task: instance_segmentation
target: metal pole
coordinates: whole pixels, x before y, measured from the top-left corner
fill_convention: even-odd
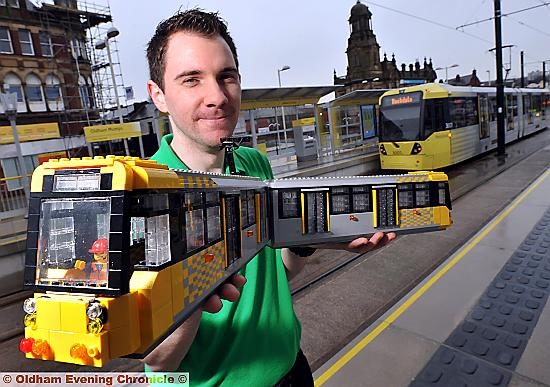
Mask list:
[[[123,121],[123,116],[121,107],[119,101],[119,97],[117,87],[115,74],[112,59],[109,42],[108,38],[104,40],[107,51],[110,68],[111,74],[114,90],[115,98],[117,106],[117,110],[119,118],[119,121],[122,125]],[[130,155],[128,145],[127,138],[123,139],[126,155]]]
[[[543,89],[546,88],[546,63],[547,62],[543,61],[542,65],[542,87]]]
[[[520,58],[521,76],[521,84],[520,82],[521,88],[523,88],[525,87],[524,78],[524,51],[521,51],[520,54]]]
[[[495,40],[496,62],[496,91],[497,113],[497,155],[501,156],[505,156],[505,138],[504,115],[504,89],[502,69],[502,43],[501,20],[501,7],[500,0],[494,0],[495,26]]]
[[[283,123],[284,136],[285,146],[285,153],[287,153],[288,145],[286,127],[286,123],[284,106],[281,106],[282,119]],[[281,88],[281,81],[280,74],[281,70],[279,68],[278,70],[278,78],[279,88]]]
[[[22,175],[22,183],[24,190],[25,195],[27,202],[29,199],[29,192],[30,186],[28,183],[28,179],[26,167],[22,153],[17,129],[16,125],[15,114],[9,114],[8,118],[10,122],[17,154],[18,162],[20,166],[20,171]]]

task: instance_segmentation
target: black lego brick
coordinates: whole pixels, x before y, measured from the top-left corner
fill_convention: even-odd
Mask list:
[[[413,381],[410,386],[503,386],[509,383],[511,373],[517,365],[524,351],[546,303],[550,290],[550,207],[544,214],[483,293],[477,303],[425,366]]]

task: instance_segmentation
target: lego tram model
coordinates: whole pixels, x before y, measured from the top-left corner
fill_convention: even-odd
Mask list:
[[[433,170],[453,165],[493,149],[497,148],[496,103],[496,89],[489,87],[464,87],[445,84],[425,84],[392,90],[383,94],[380,99],[379,151],[381,167],[386,170]],[[549,125],[546,117],[550,116],[550,89],[531,89],[505,88],[505,143],[514,141],[540,130],[546,129]]]
[[[267,181],[252,177],[171,170],[164,165],[131,157],[108,157],[50,160],[37,168],[33,174],[29,207],[27,248],[24,277],[26,288],[34,290],[34,296],[24,301],[25,336],[19,346],[25,357],[100,367],[117,357],[143,357],[162,341],[231,275],[238,271],[266,245],[276,247],[310,245],[321,242],[344,241],[377,231],[418,232],[444,229],[451,225],[451,204],[447,176],[439,172],[417,172],[403,175],[341,178],[307,178]]]

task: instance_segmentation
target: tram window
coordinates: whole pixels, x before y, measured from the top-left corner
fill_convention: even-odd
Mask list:
[[[254,190],[250,190],[246,191],[241,191],[241,209],[242,225],[243,229],[255,223],[255,207]]]
[[[409,208],[413,208],[414,206],[414,200],[413,191],[411,190],[405,190],[407,191],[400,190],[398,194],[398,202],[399,208],[403,208],[404,209]]]
[[[248,217],[248,221],[249,225],[256,223],[256,219],[255,214],[256,216],[255,207],[255,192],[252,190],[247,192],[247,199]]]
[[[145,237],[145,217],[132,217],[131,219],[130,242],[130,246],[135,245],[140,243],[144,241]]]
[[[111,198],[87,198],[87,200],[65,199],[47,199],[42,202],[40,215],[38,252],[37,257],[37,284],[68,286],[83,286],[106,287],[108,283],[109,249],[109,220],[111,213]]]
[[[496,121],[497,113],[497,107],[496,98],[494,97],[490,97],[489,100],[489,119],[492,123],[492,121]]]
[[[326,232],[328,231],[326,219],[325,192],[306,192],[305,195],[307,214],[306,222],[307,228],[307,233],[310,234]]]
[[[433,132],[439,131],[445,129],[445,112],[446,100],[430,100],[425,100],[424,119],[424,132],[422,138],[425,139],[429,137]]]
[[[417,190],[415,192],[416,206],[421,207],[425,207],[430,205],[430,199],[429,190]]]
[[[449,98],[450,116],[453,123],[453,127],[456,128],[472,125],[478,124],[478,106],[476,98],[465,98],[460,97],[456,98]]]
[[[357,187],[352,187],[353,206],[352,208],[354,212],[367,212],[371,211],[370,200],[370,190],[368,186],[361,186]]]
[[[332,187],[331,190],[331,194],[332,214],[342,214],[351,212],[350,203],[349,191],[349,187]]]
[[[202,194],[199,192],[189,192],[184,194],[184,204],[186,220],[186,229],[187,251],[202,247],[205,243],[204,236],[204,224],[203,211]]]
[[[438,188],[438,204],[443,205],[447,204],[446,203],[446,190],[445,183],[439,183]]]
[[[146,265],[151,266],[157,266],[170,261],[170,239],[169,218],[169,214],[162,215],[147,218],[146,225],[145,253]]]
[[[267,237],[267,209],[266,192],[261,192],[260,197],[260,230],[262,238],[262,239],[266,239]]]
[[[220,207],[218,204],[217,206],[207,207],[207,227],[208,243],[213,242],[221,238],[221,232],[220,211]]]
[[[292,218],[299,217],[299,194],[297,190],[291,190],[287,191],[279,191],[280,213],[280,218]]]

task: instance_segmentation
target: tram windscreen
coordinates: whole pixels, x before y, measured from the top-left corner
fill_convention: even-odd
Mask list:
[[[39,241],[37,256],[37,274],[36,283],[40,285],[69,286],[74,287],[107,287],[108,283],[109,257],[109,240],[111,204],[110,198],[87,198],[86,200],[68,199],[46,199],[41,203]]]
[[[420,139],[420,131],[421,127],[420,122],[422,95],[421,91],[411,93],[400,94],[383,97],[380,106],[380,119],[379,142],[412,141]]]

